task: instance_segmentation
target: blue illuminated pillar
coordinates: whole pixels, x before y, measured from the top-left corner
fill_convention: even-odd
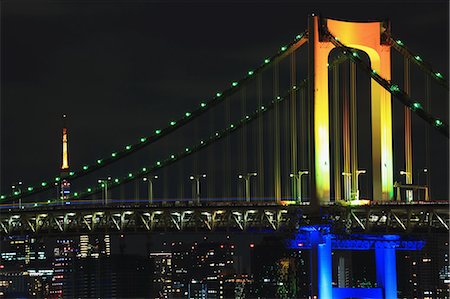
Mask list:
[[[382,241],[376,243],[375,247],[376,267],[376,273],[377,285],[383,289],[385,299],[397,299],[397,284],[396,261],[396,253],[395,246],[392,242],[388,242]]]
[[[317,244],[317,248],[318,270],[317,272],[318,276],[318,298],[323,299],[332,298],[332,265],[331,242],[331,235],[325,233],[322,237],[322,242]]]

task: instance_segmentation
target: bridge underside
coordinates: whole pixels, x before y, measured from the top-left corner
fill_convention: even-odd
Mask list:
[[[210,206],[180,205],[173,204],[162,206],[138,205],[132,205],[85,207],[62,206],[41,210],[26,209],[20,210],[5,211],[0,214],[0,235],[4,236],[9,235],[30,234],[34,235],[95,233],[156,232],[233,232],[237,231],[266,232],[278,231],[284,233],[296,232],[300,226],[322,223],[332,224],[334,232],[357,233],[422,233],[443,231],[448,233],[449,227],[449,212],[447,204],[431,203],[426,205],[412,204],[374,204],[367,206],[341,206],[333,205],[322,207],[319,213],[315,212],[307,205],[293,205],[285,206],[274,204],[265,204],[238,203],[231,205]]]

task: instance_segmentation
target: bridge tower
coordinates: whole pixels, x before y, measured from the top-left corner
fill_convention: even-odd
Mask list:
[[[330,201],[330,173],[331,167],[330,154],[329,113],[328,64],[329,55],[335,46],[330,40],[332,35],[345,45],[365,52],[369,57],[371,66],[379,75],[387,80],[391,79],[390,58],[390,45],[384,41],[384,35],[389,33],[389,22],[353,22],[330,19],[312,15],[309,20],[308,29],[309,59],[308,68],[308,97],[313,106],[310,112],[311,126],[310,135],[311,171],[312,196],[315,205],[323,205]],[[373,200],[389,200],[393,198],[393,171],[392,126],[391,97],[389,92],[383,89],[378,83],[371,79],[371,120],[373,191]],[[357,166],[352,165],[351,172],[353,191],[357,180]],[[355,158],[356,140],[352,146],[351,156]],[[352,162],[358,161],[354,158]]]
[[[69,174],[69,170],[68,147],[68,133],[66,120],[67,116],[65,113],[63,116],[62,140],[62,161],[60,177],[61,177],[60,189],[60,193],[59,195],[61,200],[63,200],[67,199],[70,194],[70,183],[68,179]]]

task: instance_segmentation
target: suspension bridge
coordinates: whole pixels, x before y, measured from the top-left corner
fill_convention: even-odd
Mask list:
[[[430,100],[432,86],[447,96],[432,101],[448,101],[448,80],[399,39],[392,36],[389,21],[357,22],[337,20],[312,15],[308,22],[308,28],[243,77],[180,117],[168,120],[167,124],[118,150],[75,169],[70,169],[67,154],[67,130],[63,132],[63,165],[59,176],[41,180],[37,184],[15,188],[12,193],[1,195],[0,231],[2,235],[25,234],[64,234],[163,231],[268,231],[298,234],[292,246],[314,249],[318,260],[317,294],[322,298],[344,298],[349,292],[331,287],[330,249],[353,250],[352,236],[358,233],[359,248],[376,250],[378,289],[371,289],[371,296],[396,297],[396,285],[390,282],[395,272],[388,264],[395,260],[395,250],[420,250],[424,242],[407,239],[411,233],[449,232],[448,196],[435,198],[428,173],[432,170],[430,158],[433,146],[448,146],[448,116],[443,110],[432,112]],[[160,148],[142,158],[143,166],[128,171],[121,177],[108,176],[106,169],[161,144]],[[413,70],[424,78],[419,85],[410,77]],[[400,71],[392,69],[394,58],[398,58],[402,67]],[[394,134],[394,127],[401,128],[401,134]],[[396,170],[395,165],[401,165],[401,171]]]

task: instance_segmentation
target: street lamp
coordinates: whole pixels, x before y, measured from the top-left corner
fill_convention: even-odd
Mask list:
[[[191,175],[190,177],[190,180],[192,180],[192,195],[193,197],[196,201],[196,203],[200,203],[200,179],[202,178],[206,178],[206,174],[199,174],[195,175]]]
[[[244,175],[239,175],[238,178],[240,179],[244,179],[245,185],[245,197],[247,202],[250,202],[250,178],[253,176],[257,176],[257,174],[256,172],[252,172]]]
[[[22,190],[21,191],[22,181],[20,181],[17,183],[17,187],[16,185],[13,185],[11,186],[13,195],[21,195]],[[21,196],[18,198],[19,204],[19,209],[22,208],[22,203]]]
[[[104,205],[107,205],[108,201],[108,184],[111,179],[111,177],[106,178],[98,179],[98,183],[102,185],[101,186],[103,189],[103,201]]]
[[[348,172],[342,172],[342,174],[344,177],[344,198],[347,202],[348,201],[351,199],[351,178],[352,174]]]
[[[303,175],[308,175],[309,173],[309,171],[298,171],[298,174],[295,174],[291,173],[290,176],[291,178],[295,178],[296,183],[297,187],[297,198],[300,203],[302,200],[302,190],[301,185],[302,187],[302,183],[301,179]]]
[[[145,177],[143,179],[144,182],[148,182],[148,195],[149,203],[152,204],[153,202],[153,181],[154,179],[158,179],[158,176],[156,175],[153,176]]]
[[[405,175],[406,180],[406,184],[412,184],[412,177],[410,172],[404,171],[400,171],[400,175]],[[406,190],[406,198],[407,202],[411,202],[413,199],[413,195],[412,190]]]
[[[355,193],[356,200],[359,200],[359,175],[367,173],[366,172],[366,170],[357,170],[356,173],[356,195]]]

